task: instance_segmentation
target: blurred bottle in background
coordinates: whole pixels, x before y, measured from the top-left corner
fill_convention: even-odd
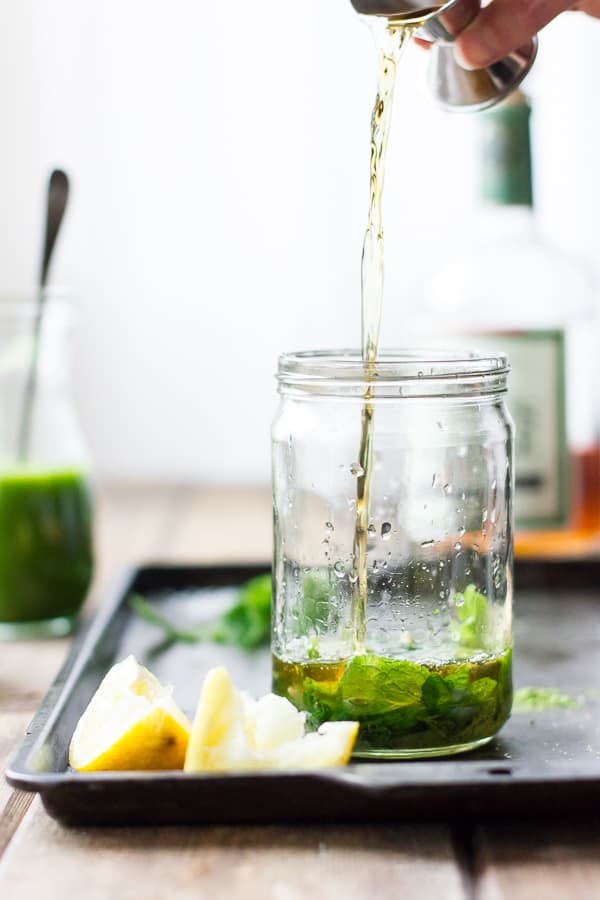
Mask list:
[[[452,344],[507,352],[512,366],[508,405],[516,424],[516,555],[569,556],[589,554],[600,547],[600,465],[597,326],[593,279],[584,265],[543,242],[536,233],[533,201],[529,103],[519,91],[503,105],[479,117],[482,158],[481,185],[483,206],[476,236],[462,258],[455,257],[434,275],[427,291],[426,327]]]

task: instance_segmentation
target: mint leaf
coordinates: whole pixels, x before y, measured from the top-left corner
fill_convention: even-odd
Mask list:
[[[270,636],[271,612],[271,596],[272,592],[271,575],[260,575],[247,582],[242,588],[237,603],[223,614],[210,633],[210,639],[218,643],[232,644],[245,649],[252,649],[269,642]]]
[[[408,661],[397,661],[371,655],[353,658],[341,679],[339,689],[341,699],[345,706],[355,711],[368,710],[368,715],[378,715],[406,706],[416,705],[421,702],[422,686],[429,674],[428,670],[424,667]]]
[[[468,666],[462,666],[452,673],[446,676],[445,680],[455,692],[460,692],[468,689],[471,679],[470,670]]]
[[[566,695],[556,688],[534,687],[524,687],[517,690],[514,697],[513,712],[519,713],[550,710],[560,708],[571,708],[579,706],[578,701]]]
[[[458,644],[468,649],[485,649],[486,645],[489,620],[489,601],[482,593],[478,592],[474,584],[469,584],[462,593],[458,592],[454,594],[454,606],[456,613],[456,619],[451,626],[452,639]]]
[[[206,628],[191,629],[187,630],[179,629],[155,609],[153,605],[146,600],[139,594],[133,594],[129,597],[128,604],[140,618],[147,622],[156,626],[163,631],[165,641],[169,644],[178,642],[183,643],[196,643],[206,637]]]
[[[423,701],[428,712],[432,714],[436,714],[447,709],[452,702],[453,690],[452,686],[447,680],[436,674],[432,674],[426,680],[423,685],[422,694]]]
[[[477,740],[495,733],[508,716],[512,688],[511,671],[511,650],[496,659],[496,665],[489,659],[482,663],[428,667],[404,660],[395,660],[370,654],[351,659],[339,681],[319,681],[312,678],[305,678],[299,696],[290,697],[300,708],[306,711],[315,727],[325,721],[352,719],[361,723],[359,747],[403,746],[434,747]],[[488,677],[491,670],[495,677]]]
[[[175,643],[198,643],[207,640],[225,644],[231,644],[244,649],[252,649],[270,643],[271,605],[271,574],[256,576],[240,588],[237,602],[212,625],[206,625],[184,630],[180,629],[166,617],[156,611],[153,605],[139,595],[132,595],[128,601],[131,608],[144,620],[162,630],[164,639],[161,649],[165,649]]]
[[[319,682],[310,678],[306,678],[303,683],[303,695],[301,701],[301,708],[309,712],[315,728],[326,721],[344,721],[343,710],[339,697],[338,684]]]
[[[305,634],[328,625],[330,610],[330,598],[331,590],[329,577],[322,574],[311,574],[305,576],[302,583],[302,605],[301,614],[298,620],[298,634]]]
[[[477,702],[482,703],[495,698],[498,682],[492,678],[484,677],[472,683],[470,687],[470,696]]]

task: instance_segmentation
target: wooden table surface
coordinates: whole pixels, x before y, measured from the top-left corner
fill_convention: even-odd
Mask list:
[[[66,830],[48,817],[37,797],[12,791],[2,778],[0,785],[0,899],[5,900],[62,900],[81,894],[88,900],[162,900],[166,897],[256,898],[271,900],[398,897],[402,900],[448,900],[474,898],[478,900],[572,900],[578,898],[600,900],[600,817],[577,821],[531,821],[449,827],[448,822],[301,826]],[[97,579],[87,612],[93,608],[110,574],[122,565],[153,560],[187,562],[268,561],[271,549],[271,507],[267,490],[142,487],[105,488],[99,496]],[[68,640],[0,643],[0,770],[4,767],[63,660],[69,645]]]

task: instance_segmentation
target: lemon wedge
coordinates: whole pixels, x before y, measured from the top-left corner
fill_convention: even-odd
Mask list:
[[[331,767],[344,765],[349,761],[360,725],[354,722],[333,722],[323,724],[317,733],[305,734],[305,714],[300,712],[286,699],[272,694],[255,701],[235,688],[226,669],[220,667],[210,670],[204,682],[189,742],[184,768],[189,772],[218,772],[264,769],[298,769]]]
[[[173,700],[170,688],[164,686],[145,668],[139,664],[132,655],[111,668],[104,678],[78,723],[69,748],[69,763],[75,769],[82,772],[136,770],[157,770],[182,769],[190,733],[190,722]]]

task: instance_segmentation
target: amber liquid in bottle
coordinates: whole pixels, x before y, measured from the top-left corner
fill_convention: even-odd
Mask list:
[[[569,460],[570,466],[570,510],[568,522],[564,528],[549,530],[518,530],[515,537],[515,552],[518,557],[533,557],[548,556],[559,557],[588,555],[600,551],[600,444],[587,450],[571,452]]]

